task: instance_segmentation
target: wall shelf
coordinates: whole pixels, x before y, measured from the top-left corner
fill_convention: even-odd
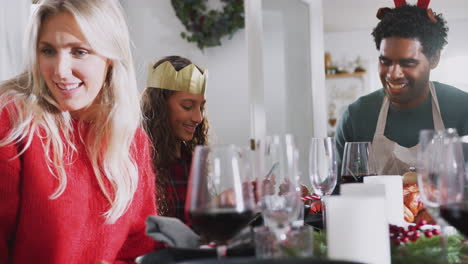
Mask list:
[[[365,75],[367,73],[365,72],[355,72],[353,73],[348,73],[330,74],[326,74],[326,78],[337,78],[354,77],[361,77]]]
[[[350,104],[361,96],[364,95],[366,90],[367,72],[362,72],[344,73],[330,74],[326,74],[327,105],[329,122],[327,126],[327,134],[332,137],[335,133],[336,125],[336,120],[340,118],[340,117],[347,107]]]

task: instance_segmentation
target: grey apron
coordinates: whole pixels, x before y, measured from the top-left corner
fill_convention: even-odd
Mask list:
[[[372,143],[372,147],[377,168],[378,175],[402,175],[409,170],[410,167],[416,167],[417,152],[419,147],[419,143],[411,148],[406,148],[391,140],[384,136],[389,106],[390,102],[387,96],[385,96],[379,115],[376,128]],[[429,86],[432,100],[432,113],[435,130],[444,130],[445,128],[441,115],[435,89],[433,83],[430,81]]]

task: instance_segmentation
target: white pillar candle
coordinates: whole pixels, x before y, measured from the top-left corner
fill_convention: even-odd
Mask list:
[[[396,175],[382,175],[380,176],[370,176],[364,177],[364,184],[381,184],[385,185],[385,205],[388,222],[392,224],[401,226],[404,222],[404,214],[403,189],[402,176]]]
[[[342,184],[340,187],[340,194],[343,196],[355,195],[364,196],[380,196],[384,198],[385,198],[385,185],[383,184],[374,184],[354,183],[350,183],[346,184]]]
[[[374,264],[390,264],[391,260],[390,253],[389,231],[384,208],[385,201],[384,197],[376,195],[351,195],[349,196],[331,196],[326,198],[326,216],[328,255],[329,259],[352,261]]]

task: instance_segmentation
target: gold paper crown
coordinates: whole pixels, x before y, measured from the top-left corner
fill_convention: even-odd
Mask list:
[[[147,87],[158,88],[170,90],[177,91],[187,92],[195,94],[204,94],[205,92],[206,85],[208,73],[206,69],[199,70],[197,66],[193,64],[188,65],[179,71],[176,71],[172,64],[168,61],[167,61],[154,68],[151,64],[149,68],[148,73]]]

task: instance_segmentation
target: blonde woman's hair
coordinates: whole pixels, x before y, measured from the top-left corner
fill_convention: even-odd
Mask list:
[[[79,140],[83,142],[101,190],[111,205],[104,214],[107,223],[113,223],[127,211],[138,185],[138,169],[134,158],[131,153],[131,147],[136,131],[140,124],[141,116],[139,98],[130,46],[128,29],[123,12],[118,0],[41,0],[32,18],[26,50],[27,65],[25,72],[0,86],[0,111],[5,110],[9,112],[12,128],[10,134],[0,141],[0,147],[12,143],[23,142],[19,156],[29,147],[35,134],[41,136],[49,170],[57,177],[59,185],[49,199],[56,199],[65,191],[67,184],[67,176],[63,166],[72,162],[77,156],[77,150],[73,138],[73,123],[69,112],[59,110],[58,104],[51,94],[39,72],[37,61],[37,45],[40,30],[45,18],[59,13],[68,12],[73,16],[94,51],[110,60],[110,66],[103,87],[93,103],[93,110],[85,119],[92,123],[86,137],[79,136]]]

